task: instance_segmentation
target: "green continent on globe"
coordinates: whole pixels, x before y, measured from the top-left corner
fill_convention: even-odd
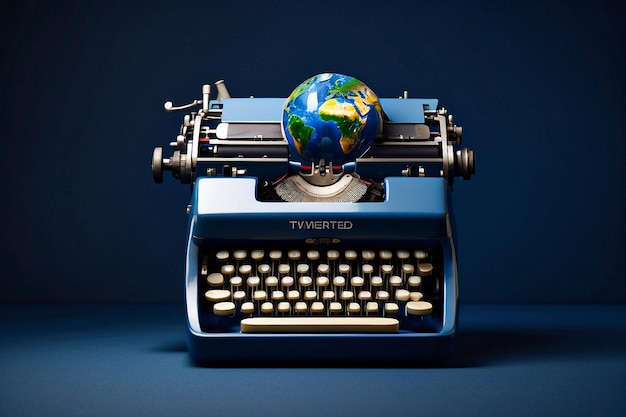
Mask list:
[[[306,125],[300,117],[291,114],[288,124],[288,128],[293,138],[295,143],[298,148],[299,152],[302,152],[306,147],[309,141],[314,128]]]

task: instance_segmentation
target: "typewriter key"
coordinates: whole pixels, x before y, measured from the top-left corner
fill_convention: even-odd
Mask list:
[[[373,301],[370,301],[366,303],[366,312],[369,314],[375,314],[379,312],[379,308],[378,303]]]
[[[220,273],[212,273],[208,275],[207,279],[207,283],[211,286],[220,286],[224,284],[224,278],[222,274]]]
[[[244,250],[235,250],[233,254],[234,259],[238,261],[242,261],[246,259],[247,255],[247,252]]]
[[[220,302],[224,301],[229,300],[231,295],[230,291],[226,290],[209,290],[205,293],[205,297],[208,301],[213,302]]]
[[[424,301],[409,301],[406,305],[406,311],[407,315],[415,315],[420,316],[427,315],[432,313],[433,307],[431,303]]]
[[[241,306],[241,312],[244,314],[252,314],[254,311],[254,304],[251,302],[244,302]]]
[[[418,272],[420,276],[428,276],[432,274],[433,267],[432,264],[428,263],[421,263],[419,264],[418,265]]]
[[[397,289],[395,293],[395,299],[398,301],[404,302],[409,300],[410,296],[410,292],[404,289]]]
[[[416,287],[420,286],[422,281],[420,276],[410,276],[407,281],[409,287]]]
[[[308,308],[306,303],[302,301],[298,302],[296,302],[294,307],[294,311],[299,314],[303,314],[307,312]]]
[[[351,302],[348,306],[348,312],[352,314],[356,314],[360,312],[361,310],[361,305],[355,302]]]
[[[320,255],[318,251],[316,250],[309,250],[307,253],[307,259],[312,261],[316,261],[319,260]]]
[[[391,302],[389,303],[385,303],[385,305],[384,309],[386,315],[392,315],[392,316],[398,313],[399,310],[399,306],[395,303]]]
[[[339,314],[342,312],[343,308],[341,303],[339,302],[331,302],[329,307],[329,311],[333,314]]]
[[[229,316],[234,314],[235,310],[235,304],[232,302],[221,302],[216,304],[215,304],[213,309],[214,313],[215,314],[219,316]]]

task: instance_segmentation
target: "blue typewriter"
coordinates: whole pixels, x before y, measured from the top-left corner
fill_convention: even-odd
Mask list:
[[[183,184],[191,184],[192,194],[188,209],[188,236],[186,252],[185,295],[190,355],[198,362],[251,361],[334,361],[431,360],[449,357],[457,323],[458,284],[453,213],[450,195],[455,176],[468,179],[475,173],[475,155],[472,149],[460,148],[462,129],[435,99],[409,98],[406,92],[400,98],[379,98],[363,81],[341,74],[318,74],[296,87],[288,98],[232,98],[222,80],[202,87],[202,98],[180,107],[166,101],[165,111],[187,111],[169,158],[164,158],[162,147],[153,149],[152,170],[154,181],[161,184],[165,170]]]

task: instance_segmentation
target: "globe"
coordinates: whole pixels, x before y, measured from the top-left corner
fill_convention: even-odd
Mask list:
[[[323,159],[326,164],[341,165],[354,160],[367,150],[370,143],[382,134],[382,110],[377,95],[361,81],[350,76],[334,73],[325,73],[313,76],[299,85],[286,100],[283,110],[282,121],[282,129],[290,149],[290,158],[305,164],[310,163],[317,164]]]

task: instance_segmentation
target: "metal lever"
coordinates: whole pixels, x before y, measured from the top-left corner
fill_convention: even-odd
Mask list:
[[[203,100],[194,100],[194,101],[188,104],[180,106],[175,107],[171,101],[168,101],[164,103],[164,108],[166,112],[173,112],[183,110],[199,105],[203,104]]]

